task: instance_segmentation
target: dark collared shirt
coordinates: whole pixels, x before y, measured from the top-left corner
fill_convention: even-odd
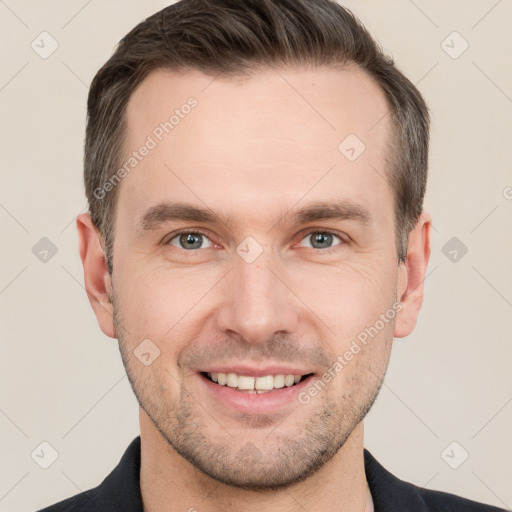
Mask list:
[[[366,448],[364,452],[365,471],[374,504],[375,512],[503,512],[505,510],[472,501],[450,494],[424,489],[398,479],[381,466]],[[139,475],[140,471],[140,435],[129,445],[119,463],[98,487],[84,492],[43,509],[39,512],[143,512]]]

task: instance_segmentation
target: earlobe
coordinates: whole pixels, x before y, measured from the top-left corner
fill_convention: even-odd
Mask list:
[[[111,278],[108,272],[105,256],[102,245],[102,239],[97,227],[93,224],[89,213],[78,215],[76,222],[79,239],[79,250],[84,272],[84,282],[88,297],[102,331],[109,337],[115,338],[116,336],[113,319],[113,307],[111,301],[111,295],[112,291],[111,282]]]
[[[401,309],[396,318],[394,337],[404,337],[410,334],[415,327],[423,299],[424,287],[424,281],[431,251],[430,241],[431,229],[431,216],[423,211],[409,236],[409,240],[406,261],[400,264],[397,283],[397,299],[401,304]]]

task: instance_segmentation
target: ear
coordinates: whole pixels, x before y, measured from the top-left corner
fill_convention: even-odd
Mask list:
[[[397,296],[401,304],[402,308],[396,315],[394,336],[399,338],[409,335],[413,330],[416,325],[418,315],[423,301],[424,281],[431,251],[430,239],[431,233],[431,217],[428,213],[423,212],[409,235],[408,247],[406,261],[401,263],[398,274],[397,287]]]
[[[103,242],[102,237],[97,228],[93,223],[89,213],[78,215],[76,222],[79,238],[79,247],[80,255],[84,271],[84,280],[88,298],[96,316],[101,330],[108,336],[112,338],[116,338],[115,329],[113,319],[113,307],[111,301],[111,295],[112,291],[111,278],[107,270],[106,259],[103,248]]]

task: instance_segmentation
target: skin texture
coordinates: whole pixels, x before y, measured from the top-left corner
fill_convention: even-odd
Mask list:
[[[198,103],[121,182],[116,213],[112,279],[107,272],[100,234],[85,213],[77,219],[86,288],[101,329],[108,337],[117,338],[130,382],[139,401],[142,450],[141,485],[145,511],[203,510],[364,511],[366,498],[363,452],[363,419],[377,395],[388,364],[393,338],[407,336],[413,329],[422,303],[423,283],[430,253],[430,216],[423,214],[411,234],[406,262],[398,266],[392,192],[386,180],[386,144],[391,128],[384,94],[366,73],[356,68],[260,69],[246,80],[209,77],[198,71],[174,72],[165,69],[152,72],[133,93],[127,108],[126,155],[140,147],[155,128],[193,95]],[[359,335],[399,303],[400,311],[307,404],[294,400],[273,413],[242,414],[217,401],[207,391],[197,371],[213,364],[247,363],[254,367],[288,363],[319,379]],[[227,218],[219,224],[174,219],[151,230],[142,230],[140,219],[147,209],[164,201],[178,201],[213,209]],[[290,213],[311,203],[349,202],[366,209],[371,219],[366,225],[355,219],[324,219],[298,224]],[[357,134],[367,148],[355,161],[349,161],[337,147],[350,134]],[[133,353],[143,339],[150,339],[160,350],[159,357],[146,367]],[[183,228],[206,231],[195,250],[183,248],[174,232]],[[250,235],[263,251],[252,263],[247,263],[235,250]],[[313,232],[337,231],[331,242],[315,250]]]

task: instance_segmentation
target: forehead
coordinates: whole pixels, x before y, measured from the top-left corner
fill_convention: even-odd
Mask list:
[[[137,162],[122,181],[118,204],[123,214],[134,219],[146,208],[170,199],[178,199],[222,209],[228,216],[239,214],[263,223],[262,212],[274,206],[291,207],[299,201],[347,198],[369,204],[379,214],[388,214],[392,208],[392,195],[386,180],[386,145],[391,129],[384,92],[363,70],[353,67],[345,69],[320,68],[300,69],[281,68],[256,71],[247,79],[231,79],[209,76],[196,70],[182,71],[159,70],[151,72],[132,94],[126,110],[125,163],[137,152]],[[149,150],[140,151],[145,145]]]

